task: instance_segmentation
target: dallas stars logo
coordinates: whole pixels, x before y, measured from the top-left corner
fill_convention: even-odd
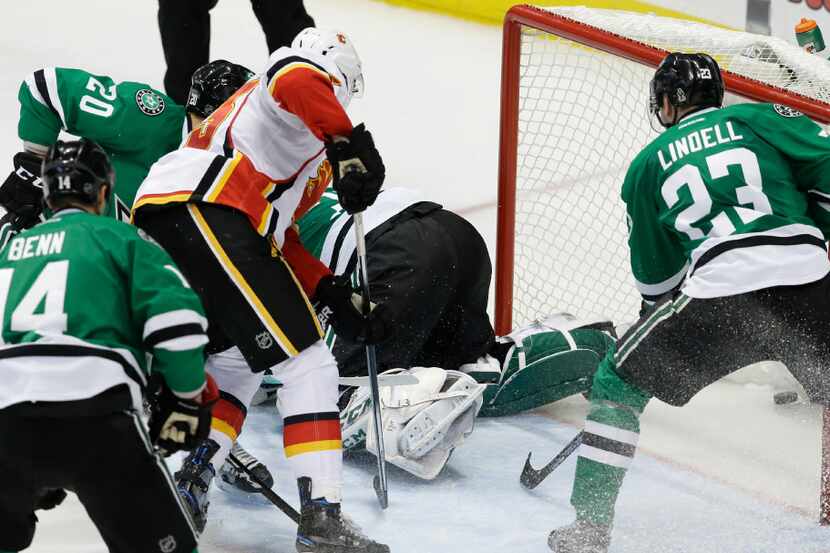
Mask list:
[[[166,107],[164,99],[160,95],[149,89],[142,89],[137,92],[135,98],[137,104],[139,108],[145,115],[154,116],[161,114]]]
[[[774,104],[774,108],[777,113],[782,116],[792,118],[797,117],[801,117],[802,113],[788,106],[783,105],[779,104]]]

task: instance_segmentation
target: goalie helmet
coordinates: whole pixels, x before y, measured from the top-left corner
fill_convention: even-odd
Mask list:
[[[695,54],[671,53],[659,65],[650,84],[650,113],[656,116],[661,125],[668,129],[678,122],[677,111],[672,121],[666,122],[661,119],[660,112],[664,97],[668,98],[669,103],[676,108],[696,107],[700,108],[721,106],[724,94],[724,86],[719,66],[711,56],[701,53]]]
[[[203,118],[207,117],[238,90],[242,85],[255,76],[253,72],[243,66],[224,60],[215,60],[197,69],[192,76],[190,89],[186,106],[186,111],[197,115]]]
[[[344,33],[333,30],[327,30],[310,27],[300,32],[293,41],[291,47],[296,49],[309,51],[325,57],[333,61],[345,79],[345,87],[348,99],[362,97],[365,86],[361,61],[350,39]]]
[[[76,141],[58,141],[50,148],[42,165],[43,194],[45,202],[53,201],[58,198],[73,197],[85,204],[93,205],[97,204],[100,187],[108,185],[107,201],[114,186],[114,171],[106,153],[97,143],[87,139],[81,139]]]

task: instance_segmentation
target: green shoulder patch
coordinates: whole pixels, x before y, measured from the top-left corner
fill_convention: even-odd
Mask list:
[[[136,94],[135,99],[138,107],[145,115],[152,116],[156,116],[162,113],[166,106],[164,99],[157,93],[150,89],[141,89]]]

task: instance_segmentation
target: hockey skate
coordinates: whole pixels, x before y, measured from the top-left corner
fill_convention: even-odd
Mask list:
[[[181,469],[174,474],[178,491],[189,511],[195,527],[200,534],[204,530],[207,520],[207,512],[209,504],[208,497],[208,492],[216,471],[210,460],[220,447],[214,440],[207,439],[198,447],[188,454],[182,465]]]
[[[375,542],[366,537],[354,523],[341,512],[340,503],[330,503],[324,499],[311,499],[311,480],[306,477],[298,479],[301,504],[301,516],[297,535],[296,548],[299,553],[389,553],[390,549],[387,545]]]
[[[576,520],[575,522],[567,526],[554,530],[548,538],[548,544],[551,550],[556,553],[607,553],[610,543],[611,527],[582,520]]]
[[[220,486],[227,491],[240,491],[247,494],[258,493],[261,488],[248,474],[243,471],[238,469],[227,459],[220,469]],[[253,473],[268,489],[274,486],[274,479],[268,468],[255,457],[249,453],[236,441],[231,450],[231,454]]]

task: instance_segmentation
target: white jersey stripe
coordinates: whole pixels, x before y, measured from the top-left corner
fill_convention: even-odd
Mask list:
[[[29,92],[33,98],[44,106],[48,108],[48,105],[40,93],[35,82],[34,74],[31,74],[26,77],[25,82],[28,88]]]
[[[192,335],[175,338],[155,344],[154,349],[160,349],[170,351],[184,351],[194,349],[207,343],[208,340],[206,335],[202,334],[203,335]]]
[[[581,444],[579,450],[579,456],[600,463],[624,469],[628,469],[631,463],[632,458],[604,450],[589,445]]]
[[[186,309],[182,309],[168,312],[153,316],[147,320],[145,324],[142,338],[145,339],[151,334],[159,330],[170,327],[179,325],[196,323],[200,325],[203,330],[207,330],[208,320],[195,311]]]
[[[63,128],[67,128],[65,116],[57,85],[57,77],[54,67],[44,68],[44,75],[49,95],[52,101],[53,106],[59,115]]]
[[[586,420],[584,428],[585,432],[610,439],[616,441],[636,446],[639,439],[639,434],[635,432],[629,431],[601,423],[590,420]]]

